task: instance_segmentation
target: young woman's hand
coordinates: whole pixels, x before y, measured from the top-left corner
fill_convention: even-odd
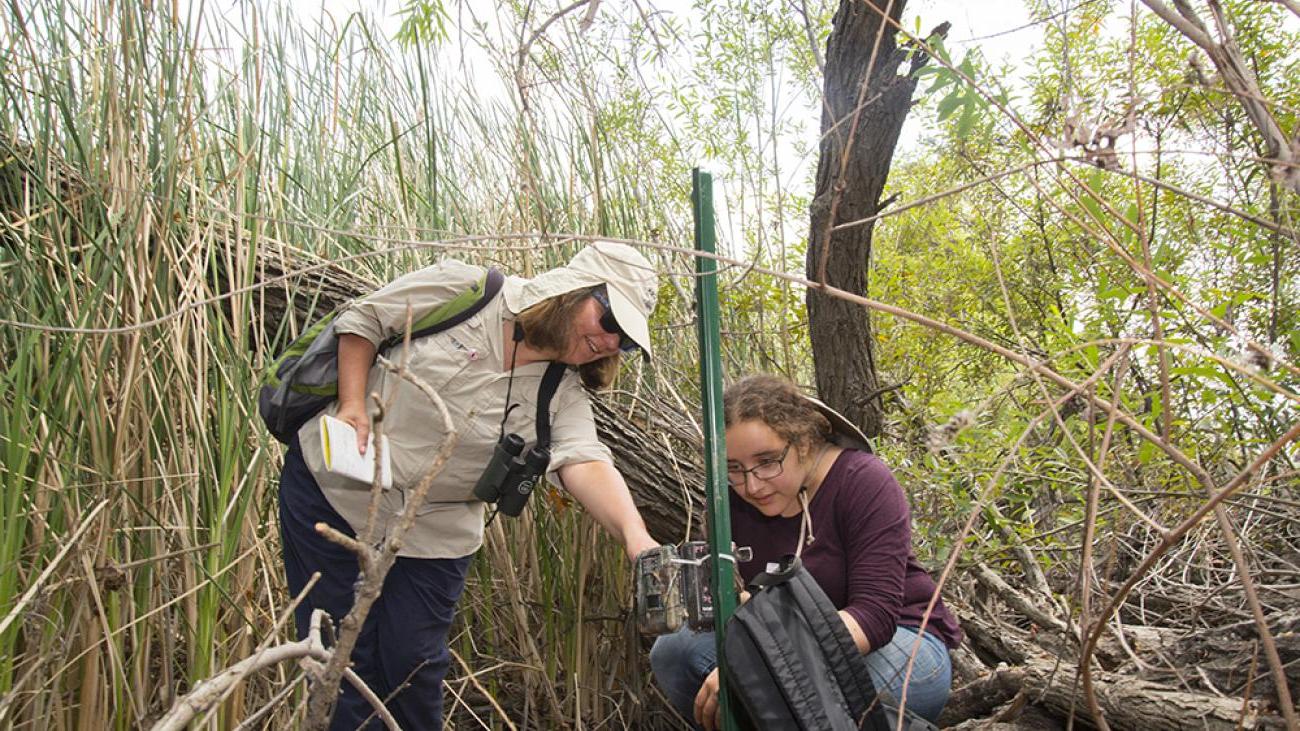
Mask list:
[[[701,725],[706,731],[714,731],[721,727],[719,692],[720,685],[719,678],[719,669],[715,668],[706,678],[695,698],[694,711],[695,721]]]

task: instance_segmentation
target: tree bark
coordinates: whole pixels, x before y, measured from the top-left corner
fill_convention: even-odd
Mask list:
[[[880,200],[903,122],[909,110],[917,81],[896,73],[908,54],[896,47],[894,26],[882,19],[882,12],[897,22],[906,0],[841,0],[827,45],[820,155],[814,199],[810,207],[811,226],[806,264],[808,279],[861,295],[867,295],[867,269],[871,251],[872,222],[832,232],[833,226],[874,216],[881,208]],[[873,437],[880,432],[882,409],[867,309],[829,297],[816,288],[808,288],[806,299],[817,389],[821,398]]]
[[[704,536],[705,503],[703,493],[704,473],[700,458],[703,448],[702,441],[687,437],[666,437],[668,433],[681,434],[676,425],[654,424],[642,425],[624,415],[607,398],[598,397],[591,399],[599,438],[614,454],[615,465],[623,476],[652,537],[666,544]],[[673,413],[666,408],[661,412],[671,417]]]
[[[1093,682],[1107,723],[1114,730],[1173,731],[1190,728],[1224,731],[1272,727],[1275,717],[1261,715],[1261,704],[1255,700],[1244,704],[1242,699],[1192,692],[1123,675],[1099,673]],[[992,706],[1020,692],[1031,703],[1058,719],[1074,718],[1076,727],[1095,728],[1073,666],[1037,656],[1024,665],[996,670],[988,677],[954,693],[940,720],[945,727],[988,713]],[[1009,724],[1003,728],[1038,728],[1036,724],[1015,724],[1017,711],[1000,720]]]

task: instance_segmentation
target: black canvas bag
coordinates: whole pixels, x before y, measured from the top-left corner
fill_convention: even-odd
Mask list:
[[[757,575],[749,586],[752,597],[738,608],[727,623],[724,645],[725,667],[730,706],[741,728],[765,731],[849,731],[857,729],[893,731],[897,717],[892,710],[887,714],[876,693],[865,663],[836,609],[797,556],[787,554],[773,571]],[[908,711],[904,727],[907,731],[922,731],[936,726]]]

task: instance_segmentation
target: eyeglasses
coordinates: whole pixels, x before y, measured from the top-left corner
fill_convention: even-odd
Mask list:
[[[788,442],[786,446],[778,457],[770,459],[761,460],[751,468],[747,469],[736,467],[728,466],[727,479],[729,484],[734,487],[745,485],[747,476],[751,474],[757,479],[770,480],[782,474],[784,461],[792,444]]]
[[[616,334],[620,336],[619,349],[625,352],[629,352],[639,348],[638,344],[629,337],[620,327],[614,314],[609,300],[605,292],[598,290],[592,292],[593,298],[602,306],[603,311],[599,320],[599,324],[604,331],[611,334]]]

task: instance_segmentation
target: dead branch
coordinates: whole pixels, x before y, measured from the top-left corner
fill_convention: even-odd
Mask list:
[[[406,533],[414,523],[426,495],[458,442],[459,434],[443,401],[434,389],[403,366],[398,366],[379,354],[376,359],[381,366],[412,383],[428,397],[442,418],[445,438],[427,471],[405,501],[395,526],[387,533],[379,546],[374,547],[346,537],[323,524],[317,524],[317,530],[328,538],[345,546],[357,554],[361,574],[352,608],[340,623],[339,637],[327,664],[316,679],[309,694],[306,728],[324,730],[329,723],[339,682],[347,669],[350,657],[370,609],[381,594],[386,575],[396,560]],[[383,490],[380,473],[377,469],[372,491]],[[373,535],[373,525],[366,525],[362,535]]]
[[[253,673],[288,660],[327,662],[332,660],[335,653],[324,646],[320,635],[322,625],[326,618],[325,610],[313,611],[309,634],[300,641],[273,646],[255,654],[217,674],[200,682],[190,693],[176,701],[166,715],[153,726],[153,731],[183,731],[194,718],[220,702],[227,692]],[[339,678],[346,678],[371,704],[390,731],[401,731],[399,726],[378,697],[350,668],[343,668]]]
[[[1173,0],[1176,12],[1161,0],[1142,0],[1145,5],[1206,53],[1217,68],[1226,87],[1239,100],[1247,116],[1263,138],[1267,154],[1272,162],[1272,175],[1276,181],[1296,192],[1300,192],[1300,137],[1290,141],[1273,115],[1249,65],[1244,58],[1233,37],[1219,0],[1206,0],[1213,15],[1219,38],[1215,39],[1187,0]]]

